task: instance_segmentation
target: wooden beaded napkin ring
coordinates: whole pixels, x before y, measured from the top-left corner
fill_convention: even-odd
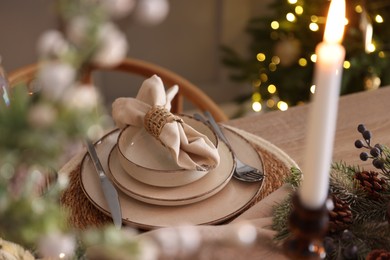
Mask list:
[[[163,128],[164,127],[166,123],[170,123],[175,121],[182,124],[184,123],[183,119],[177,116],[173,115],[170,111],[165,108],[161,106],[154,106],[145,114],[144,121],[144,126],[147,132],[148,132],[158,140],[160,141],[159,137]]]

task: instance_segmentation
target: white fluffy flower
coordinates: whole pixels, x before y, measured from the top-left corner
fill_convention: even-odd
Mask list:
[[[101,0],[103,7],[107,10],[108,14],[115,18],[122,18],[129,14],[133,9],[135,7],[136,1],[134,0]]]
[[[145,239],[145,238],[138,241],[140,249],[138,252],[137,259],[148,260],[154,260],[159,259],[159,251],[158,247],[154,242],[149,239]]]
[[[69,178],[68,175],[64,174],[58,174],[57,178],[57,182],[58,186],[61,190],[66,189],[64,188],[68,187],[69,182]]]
[[[167,17],[170,8],[167,0],[141,0],[143,1],[139,1],[134,11],[134,19],[138,22],[145,25],[155,25],[160,23]]]
[[[29,109],[28,116],[28,122],[33,126],[37,128],[45,128],[51,126],[55,121],[57,117],[57,113],[53,108],[53,107],[47,104],[43,103],[40,103],[33,106]]]
[[[83,110],[87,111],[91,110],[95,108],[99,102],[100,98],[100,94],[96,87],[92,85],[75,85],[70,88],[66,92],[62,100],[65,105],[72,109],[79,110]]]
[[[74,17],[67,23],[66,28],[66,34],[69,41],[77,46],[79,46],[83,44],[88,36],[88,32],[89,22],[87,18],[83,16],[78,16]]]
[[[56,30],[49,30],[47,31],[46,31],[39,37],[37,45],[38,52],[40,56],[45,57],[49,57],[53,56],[55,57],[59,57],[65,53],[68,50],[69,46],[67,42],[64,38],[61,32],[60,32]]]
[[[15,260],[23,259],[24,260],[33,260],[36,259],[32,256],[30,252],[26,250],[21,246],[12,242],[4,240],[0,238],[0,259]]]
[[[98,37],[99,45],[97,51],[92,59],[95,63],[99,65],[108,67],[117,65],[121,61],[126,57],[128,48],[127,40],[124,34],[112,23],[107,23],[100,28]]]
[[[39,251],[45,258],[58,259],[64,258],[65,259],[70,259],[74,254],[76,248],[76,244],[75,239],[73,235],[62,234],[58,233],[51,233],[43,237],[39,242]]]
[[[41,85],[43,95],[50,99],[56,100],[60,99],[63,94],[67,88],[71,86],[74,80],[76,75],[76,71],[70,64],[64,63],[57,61],[50,61],[42,64],[40,69],[38,73],[38,81]]]

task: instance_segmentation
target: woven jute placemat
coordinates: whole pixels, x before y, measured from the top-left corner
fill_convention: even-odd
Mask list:
[[[83,154],[79,154],[60,170],[60,174],[65,174],[69,175],[69,184],[67,188],[63,193],[61,197],[61,204],[70,211],[69,224],[76,229],[83,229],[91,227],[99,227],[112,222],[111,218],[104,214],[93,205],[83,192],[81,184],[80,171]],[[280,149],[260,137],[254,135],[233,127],[225,126],[226,128],[235,132],[245,138],[248,142],[252,144],[256,151],[261,155],[263,162],[266,175],[262,188],[253,202],[251,206],[259,201],[280,187],[284,182],[285,177],[290,174],[290,170],[292,166],[298,167],[291,158]]]

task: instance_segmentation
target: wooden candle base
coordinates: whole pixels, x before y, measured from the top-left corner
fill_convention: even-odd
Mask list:
[[[286,240],[284,244],[284,253],[291,259],[324,259],[326,255],[323,243],[323,239],[327,231],[329,219],[328,210],[325,204],[319,209],[312,210],[304,207],[299,198],[298,194],[295,194],[292,199],[293,209],[289,218],[289,226],[291,234],[291,237]]]

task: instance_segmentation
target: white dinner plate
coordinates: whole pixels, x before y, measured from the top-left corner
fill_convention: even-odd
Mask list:
[[[123,222],[128,225],[146,230],[162,227],[178,225],[183,223],[196,225],[207,224],[217,224],[228,220],[236,216],[241,213],[250,206],[257,196],[262,186],[263,182],[258,182],[252,183],[242,182],[232,178],[224,188],[214,195],[204,200],[186,205],[176,206],[165,206],[149,204],[130,197],[119,189],[118,190],[122,212]],[[81,164],[81,183],[83,191],[90,201],[101,211],[105,214],[110,215],[108,206],[103,194],[99,178],[88,155],[85,155]],[[251,144],[245,139],[239,135],[229,130],[223,129],[228,137],[235,152],[241,160],[253,166],[264,170],[261,157]],[[102,137],[96,144],[97,153],[106,172],[108,172],[108,160],[109,154],[116,142],[119,131],[115,130]]]
[[[194,182],[185,185],[172,187],[160,187],[146,184],[131,177],[121,166],[119,158],[117,145],[114,145],[109,155],[108,163],[109,171],[105,173],[113,182],[117,187],[129,196],[141,201],[152,204],[168,206],[175,206],[188,204],[200,201],[210,197],[220,191],[229,181],[233,174],[235,164],[233,156],[228,147],[221,141],[218,146],[218,151],[222,159],[218,167],[210,171],[202,178]],[[105,147],[112,147],[112,143],[109,143],[108,140],[103,140]],[[182,174],[186,174],[184,171]]]

